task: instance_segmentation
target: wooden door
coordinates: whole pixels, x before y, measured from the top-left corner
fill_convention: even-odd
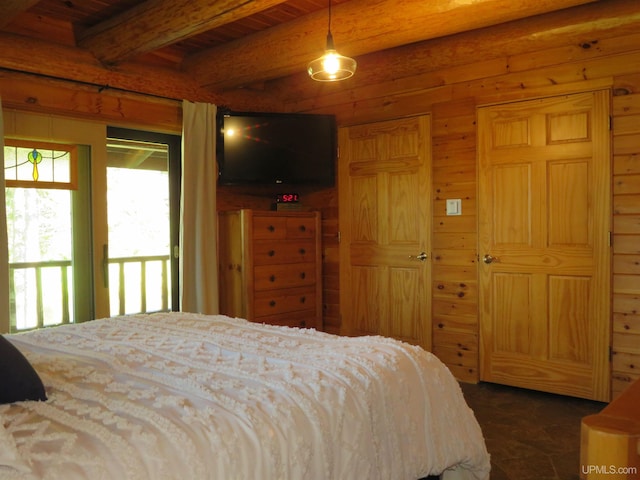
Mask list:
[[[481,380],[604,401],[609,399],[610,290],[610,145],[608,92],[600,91],[482,108],[478,112],[479,151],[479,262],[481,357]]]
[[[397,338],[429,349],[431,345],[429,279],[430,271],[428,255],[430,251],[430,170],[429,117],[423,116],[344,128],[339,131],[340,154],[339,167],[340,276],[342,327],[343,333],[351,335],[382,335]]]

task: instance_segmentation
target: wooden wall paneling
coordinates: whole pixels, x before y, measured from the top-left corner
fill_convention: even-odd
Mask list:
[[[633,355],[637,360],[638,356],[637,353],[638,341],[640,337],[639,335],[633,334],[626,330],[620,331],[613,331],[613,342],[616,347],[615,352],[625,352]],[[640,300],[640,296],[633,296],[632,302],[636,303]]]
[[[613,250],[614,254],[619,253],[640,254],[640,235],[623,235],[613,234]]]
[[[635,115],[640,114],[640,72],[636,75],[624,76],[616,79],[614,88],[620,90],[620,94],[614,96],[612,108],[614,118],[618,118],[627,115]],[[640,171],[640,166],[634,170]],[[615,122],[613,126],[615,132]],[[635,94],[631,93],[635,90]]]
[[[614,135],[623,135],[640,134],[640,114],[628,114],[630,115],[618,116],[614,125],[613,124]]]
[[[640,213],[640,194],[617,194],[614,198],[613,210],[614,214],[629,214]],[[640,183],[640,175],[636,175],[637,178],[632,178],[632,176],[628,176],[625,180],[632,180],[632,182],[625,182],[625,187],[630,183]],[[616,188],[616,184],[614,184],[614,191]]]
[[[614,254],[613,261],[613,269],[616,274],[640,275],[640,255],[620,254]],[[636,240],[640,239],[640,235],[634,236]]]
[[[614,80],[613,115],[612,123],[613,135],[613,266],[613,315],[612,364],[612,396],[615,398],[640,376],[640,124],[640,71],[627,75],[622,75]]]
[[[617,272],[613,277],[613,290],[618,293],[627,294],[640,294],[640,282],[637,281],[637,277],[640,273],[640,267],[634,273],[624,274],[626,273]],[[617,270],[615,266],[613,268]],[[615,313],[614,316],[615,319]]]
[[[310,208],[321,211],[322,237],[322,271],[323,283],[323,320],[324,330],[330,333],[339,334],[341,324],[340,317],[339,269],[339,258],[338,219],[338,209],[337,188],[304,193],[302,201],[306,208]]]
[[[433,163],[432,174],[434,187],[432,259],[433,271],[432,306],[433,352],[449,366],[457,377],[464,381],[475,382],[479,381],[478,354],[477,237],[476,198],[476,168],[475,99],[470,97],[436,104],[431,108],[434,121],[433,136]],[[446,216],[446,199],[462,199],[462,214],[458,216]],[[467,74],[486,74],[490,69],[468,69]]]
[[[438,87],[420,92],[397,96],[393,94],[366,99],[342,105],[336,105],[313,111],[320,113],[335,113],[340,126],[347,126],[427,113],[435,102],[450,96],[449,87]]]
[[[614,154],[617,155],[634,154],[638,154],[638,147],[640,140],[640,134],[636,134],[632,135],[626,135],[614,136]],[[614,123],[617,117],[614,117]]]
[[[614,331],[621,333],[629,333],[636,334],[640,335],[640,314],[614,313],[613,318],[613,327]]]
[[[473,333],[469,333],[457,331],[445,331],[442,329],[435,329],[433,333],[433,353],[441,359],[450,369],[455,376],[460,380],[473,383],[478,382],[478,335]]]
[[[273,195],[269,192],[259,192],[253,193],[245,187],[227,186],[218,186],[217,191],[217,211],[247,209],[256,210],[271,210],[273,201],[272,202]]]
[[[635,174],[640,173],[640,154],[630,154],[626,155],[618,155],[614,156],[613,171],[614,176],[616,175],[631,174]]]
[[[615,351],[612,356],[612,368],[613,372],[612,389],[612,397],[617,397],[632,383],[640,377],[640,366],[638,363],[638,355],[631,353],[627,353],[623,351]]]
[[[627,373],[630,375],[636,376],[640,375],[640,365],[636,364],[637,358],[633,355],[627,354],[622,352],[618,352],[613,359],[613,368],[617,371],[623,373]]]
[[[636,234],[640,233],[640,215],[615,215],[613,220],[614,226],[614,232],[617,234]]]
[[[509,71],[514,72],[527,71],[555,65],[560,65],[570,62],[579,62],[588,60],[596,55],[601,56],[615,55],[626,52],[635,52],[640,42],[640,34],[634,34],[623,37],[599,38],[585,36],[584,41],[549,49],[545,49],[509,56]]]
[[[435,235],[432,244],[434,252],[442,251],[446,249],[465,250],[475,250],[477,245],[477,236],[475,232],[442,232],[437,235]]]

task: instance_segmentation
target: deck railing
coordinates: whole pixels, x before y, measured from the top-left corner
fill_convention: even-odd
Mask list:
[[[170,261],[170,255],[158,255],[154,256],[142,256],[109,258],[110,273],[114,265],[116,266],[118,282],[118,312],[111,312],[112,315],[123,315],[126,313],[148,313],[147,288],[147,278],[148,268],[153,262],[160,263],[161,269],[161,285],[160,289],[161,301],[161,308],[152,311],[166,311],[170,310],[169,300],[170,296],[170,285],[169,281]],[[126,284],[126,268],[137,264],[139,266],[140,278],[138,287]],[[140,303],[138,312],[127,311],[127,295],[133,295],[134,290],[138,289]],[[115,293],[111,287],[110,282],[110,297]]]
[[[69,288],[72,262],[67,260],[59,261],[9,263],[10,283],[9,287],[10,301],[10,323],[12,330],[25,330],[52,325],[69,323],[72,316],[72,293]],[[45,307],[43,281],[43,273],[49,269],[59,270],[59,284],[57,292],[51,292],[53,297],[60,298],[60,305],[52,306],[58,313],[58,322],[48,323],[45,317]],[[21,326],[16,325],[18,308],[31,313],[35,310],[36,321],[35,325]],[[17,283],[16,275],[19,271],[25,273],[19,288],[15,287]],[[47,285],[47,289],[55,289],[55,285]],[[29,285],[34,287],[31,292],[26,291]],[[28,278],[29,272],[33,273],[32,277]]]
[[[9,263],[10,277],[10,324],[13,331],[20,331],[73,322],[73,280],[72,263],[69,259],[60,261],[28,262]],[[160,292],[153,293],[154,297],[159,295],[161,308],[156,308],[152,311],[170,311],[170,255],[155,255],[112,258],[108,259],[110,271],[116,273],[117,282],[111,282],[109,290],[110,297],[117,296],[117,302],[112,302],[112,315],[119,315],[148,312],[148,295],[149,289],[148,274],[149,266],[160,264]],[[17,324],[18,310],[28,313],[30,317],[35,316],[35,321],[26,326]],[[134,282],[129,281],[125,272],[133,267],[139,272],[134,276]],[[139,311],[132,307],[131,299],[137,296],[139,300]],[[52,299],[58,305],[45,305]],[[47,315],[47,311],[54,311],[53,315]],[[47,271],[46,281],[42,279]],[[60,281],[51,281],[57,277]],[[17,277],[22,274],[20,281]]]

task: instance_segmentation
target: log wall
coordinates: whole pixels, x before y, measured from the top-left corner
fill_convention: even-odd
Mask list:
[[[614,398],[640,375],[640,39],[636,33],[557,45],[539,51],[522,51],[513,55],[490,59],[391,80],[381,78],[380,83],[334,88],[318,87],[306,98],[293,100],[284,94],[284,104],[286,109],[336,113],[342,126],[426,113],[432,114],[433,189],[433,304],[432,319],[434,352],[464,381],[478,382],[478,273],[476,189],[476,108],[481,105],[606,88],[612,92],[614,210],[612,214],[613,233],[612,392]],[[339,330],[339,294],[325,297],[326,324]],[[326,281],[333,292],[339,292],[336,261],[332,246],[325,258]],[[445,216],[445,198],[461,198],[463,202],[462,216]],[[325,223],[333,225],[335,212],[329,208],[324,215]]]

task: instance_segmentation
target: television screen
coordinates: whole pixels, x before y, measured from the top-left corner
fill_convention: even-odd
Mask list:
[[[271,113],[230,112],[219,113],[217,147],[217,153],[219,168],[219,184],[224,185],[291,185],[334,186],[336,147],[336,121],[333,115]]]

